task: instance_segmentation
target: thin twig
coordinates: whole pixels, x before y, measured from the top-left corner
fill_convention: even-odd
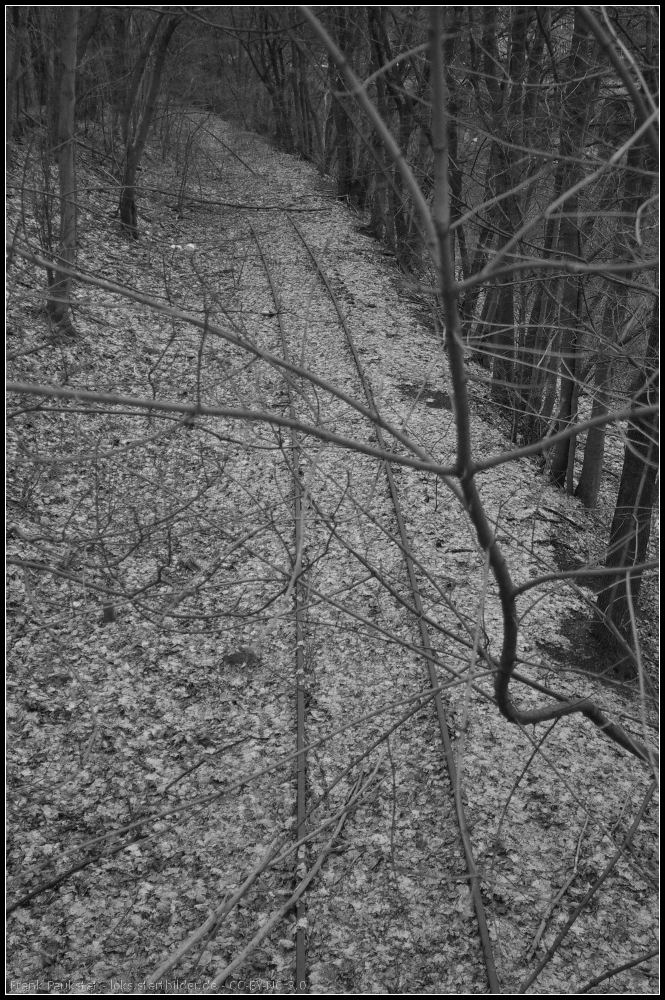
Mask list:
[[[601,975],[589,981],[581,988],[575,992],[575,995],[587,993],[592,988],[598,985],[604,981],[624,971],[649,960],[655,957],[659,954],[659,948],[655,948],[650,951],[642,955],[635,959],[613,968]]]
[[[72,664],[68,662],[67,669],[75,679],[85,695],[91,714],[93,729],[84,755],[81,761],[81,770],[84,769],[91,753],[95,742],[100,732],[96,709],[90,690],[80,674]],[[38,621],[47,632],[66,657],[69,651],[66,646],[53,632],[44,620],[38,607],[30,584],[27,569],[23,567],[23,576],[25,589]],[[58,784],[65,784],[75,779],[69,778]],[[51,785],[52,789],[57,786]]]
[[[646,792],[641,806],[632,825],[623,842],[608,863],[599,877],[590,888],[573,912],[544,957],[533,972],[522,984],[518,990],[518,994],[524,994],[555,955],[560,945],[579,916],[583,911],[587,904],[600,888],[629,846],[638,828],[640,822],[656,789],[657,783],[653,780]]]
[[[577,876],[578,862],[581,843],[588,824],[589,817],[586,813],[583,826],[579,836],[574,860],[573,871],[571,875],[554,898],[547,907],[535,936],[531,947],[526,957],[526,961],[529,962],[533,959],[538,945],[547,926],[549,920],[557,905]]]
[[[362,774],[358,780],[347,805],[340,818],[334,832],[313,866],[284,905],[272,914],[259,931],[235,959],[224,968],[214,979],[205,994],[214,994],[226,980],[246,959],[292,908],[318,873],[328,856],[331,852],[348,816],[349,812],[357,803],[357,793],[362,780]],[[379,767],[377,763],[373,776]]]

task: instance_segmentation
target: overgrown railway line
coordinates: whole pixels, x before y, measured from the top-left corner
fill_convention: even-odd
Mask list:
[[[573,717],[538,735],[505,724],[488,693],[499,635],[496,594],[460,503],[446,502],[434,469],[451,469],[453,415],[428,408],[447,409],[448,365],[398,292],[397,273],[328,190],[310,210],[320,183],[307,165],[233,133],[242,158],[224,175],[230,201],[217,202],[218,182],[209,188],[211,212],[173,220],[151,253],[164,267],[145,271],[146,295],[91,280],[105,307],[125,306],[109,333],[115,367],[110,370],[94,334],[63,348],[68,364],[88,362],[63,390],[56,370],[44,377],[67,405],[109,407],[109,423],[99,419],[100,456],[114,459],[113,498],[140,477],[173,515],[175,579],[152,598],[172,619],[147,628],[125,580],[115,590],[128,598],[116,622],[81,643],[118,752],[94,760],[95,800],[87,799],[85,840],[73,845],[58,816],[45,827],[62,874],[35,887],[35,873],[19,853],[14,898],[23,957],[31,941],[42,943],[25,913],[45,914],[44,927],[71,920],[71,898],[81,902],[75,933],[83,969],[97,971],[100,937],[112,971],[129,980],[214,975],[210,992],[500,994],[483,914],[487,910],[503,992],[526,992],[537,975],[541,992],[574,985],[582,960],[592,972],[612,965],[611,946],[625,964],[638,944],[651,945],[654,882],[641,843],[633,856],[631,838],[654,790],[648,789],[630,830],[643,771],[607,741],[590,742],[587,723]],[[550,543],[536,514],[546,487],[525,468],[492,469],[483,481],[483,500],[523,579],[536,546]],[[146,396],[141,412],[189,418],[168,451],[148,444],[135,462],[109,445],[123,430],[130,442],[136,393]],[[546,665],[536,658],[539,630],[558,620],[555,589],[524,609],[524,690],[552,698]],[[74,737],[84,739],[86,726],[54,719],[47,744],[54,763],[78,769]],[[155,309],[141,343],[150,345],[147,375],[130,320],[140,302]],[[503,450],[507,442],[476,422],[474,445],[480,457]],[[141,809],[126,815],[120,792],[135,787]],[[53,451],[69,461],[80,442],[65,435]],[[68,869],[70,851],[101,844],[87,860]],[[36,730],[25,730],[16,745],[31,760]],[[48,701],[69,712],[69,693],[49,689]],[[144,266],[141,243],[132,249],[130,276]],[[28,517],[16,536],[27,545],[36,532]],[[68,790],[50,795],[49,803],[69,809]],[[50,787],[53,765],[32,772]],[[41,564],[34,559],[22,563],[37,582]],[[163,277],[172,308],[158,302]],[[423,458],[400,466],[409,447]],[[569,979],[548,962],[568,962]],[[86,509],[78,483],[71,497]],[[302,195],[290,223],[285,212]],[[47,507],[46,525],[61,524]]]
[[[424,663],[427,667],[427,678],[432,689],[438,729],[448,776],[448,793],[454,804],[459,836],[464,853],[482,953],[490,992],[500,992],[488,926],[477,869],[464,810],[462,788],[456,765],[437,669],[441,664],[433,646],[424,616],[421,595],[397,486],[390,462],[381,463],[384,471],[410,592],[410,601],[415,609]],[[303,494],[301,476],[304,472],[301,446],[296,430],[291,437],[290,468],[293,484],[294,508],[294,580],[297,706],[296,710],[297,750],[302,751],[305,744],[306,669],[304,655],[307,588],[300,573],[303,545]],[[310,264],[333,307],[354,372],[370,411],[378,412],[370,380],[357,349],[351,328],[325,268],[299,224],[287,213],[291,229],[306,252]],[[291,361],[287,326],[276,280],[255,228],[250,224],[271,292],[285,360]],[[306,959],[305,908],[301,898],[297,908],[296,967],[297,992],[306,992]],[[297,835],[299,840],[305,837],[306,790],[304,753],[300,753],[297,769]],[[295,421],[298,417],[294,386],[287,381],[289,416]],[[375,433],[380,449],[386,450],[386,440],[381,427],[375,426]],[[320,510],[312,495],[310,504]]]

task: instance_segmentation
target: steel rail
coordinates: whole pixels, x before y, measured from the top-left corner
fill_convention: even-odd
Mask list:
[[[306,776],[305,731],[305,680],[304,629],[307,599],[302,581],[302,575],[297,573],[298,559],[303,545],[302,526],[302,490],[299,472],[301,448],[297,429],[293,427],[291,431],[291,469],[294,488],[295,540],[294,571],[297,575],[294,587],[296,650],[296,742],[298,754],[296,761],[297,800],[296,805],[296,841],[306,838],[307,793]],[[296,994],[306,994],[306,934],[305,929],[306,905],[302,893],[295,904],[296,925],[295,964]],[[250,222],[249,226],[260,256],[268,281],[276,310],[284,359],[289,364],[290,359],[279,294],[255,229]],[[290,379],[285,379],[288,395],[290,417],[294,422],[297,418]],[[304,847],[296,853],[294,861],[296,872],[304,858]]]
[[[438,723],[448,772],[452,787],[459,828],[465,855],[470,884],[490,991],[494,994],[501,994],[491,943],[486,915],[481,893],[478,873],[463,805],[461,789],[441,693],[437,693],[434,699]],[[427,626],[424,620],[424,612],[410,546],[397,489],[390,463],[383,461],[402,545],[402,551],[413,596],[413,603],[418,616],[422,647],[427,664],[430,684],[434,688],[439,688],[439,683],[436,668],[437,654],[433,651]],[[345,334],[369,408],[374,412],[378,412],[371,388],[359,356],[348,324],[337,297],[319,260],[296,221],[287,212],[287,217],[310,257],[319,276],[327,290]],[[381,448],[386,446],[381,427],[375,424],[375,431]]]

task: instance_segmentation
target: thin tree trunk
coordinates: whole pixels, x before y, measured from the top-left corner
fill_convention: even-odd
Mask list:
[[[94,7],[89,9],[83,24],[79,24],[77,44],[77,68],[84,58],[87,50],[88,45],[100,22],[102,11],[102,7]]]
[[[27,116],[38,118],[40,114],[40,108],[34,69],[33,52],[28,27],[27,20],[23,30],[24,39],[22,45],[21,59],[22,69],[19,79],[19,86],[23,93],[23,109]]]
[[[645,560],[650,533],[652,510],[654,503],[659,449],[657,416],[654,414],[634,420],[629,427],[624,455],[624,462],[605,565],[621,570],[598,595],[597,604],[598,617],[592,631],[603,645],[613,649],[621,647],[619,636],[632,645],[631,615],[627,594],[625,570]],[[648,339],[644,386],[635,400],[635,406],[655,404],[658,393],[655,373],[658,345],[658,306],[656,302],[651,318]],[[636,608],[643,574],[639,572],[630,576],[630,593],[634,610]]]
[[[486,286],[482,310],[472,338],[474,348],[473,359],[487,369],[491,369],[491,346],[493,338],[493,328],[494,318],[498,307],[499,291],[496,283]]]
[[[318,116],[313,106],[309,86],[305,74],[306,66],[303,65],[302,70],[303,78],[302,82],[303,88],[303,97],[308,115],[310,120],[310,128],[313,127],[314,135],[316,140],[317,156],[317,166],[320,173],[324,172],[325,151],[324,146],[324,140]]]
[[[168,46],[180,20],[181,16],[174,16],[169,18],[157,44],[154,63],[152,69],[145,106],[134,139],[128,142],[126,154],[120,201],[120,219],[123,229],[134,239],[138,239],[138,232],[135,191],[137,170],[146,144],[149,131],[153,118]]]
[[[353,177],[353,155],[349,122],[345,109],[342,105],[341,99],[332,94],[335,127],[335,140],[337,156],[337,191],[340,196],[347,196],[351,194],[351,188]],[[346,7],[333,7],[337,43],[350,59],[349,30],[349,15]],[[331,91],[340,92],[345,90],[345,85],[334,63],[330,61],[330,75]]]
[[[460,217],[460,212],[463,184],[463,172],[459,161],[458,146],[458,117],[460,112],[457,79],[452,70],[456,50],[462,30],[461,20],[462,8],[454,5],[450,10],[449,22],[446,26],[444,38],[444,64],[449,104],[448,126],[449,176],[451,200],[451,224],[455,224]],[[464,226],[458,226],[456,230],[457,243],[463,278],[467,279],[469,272],[469,265]]]
[[[384,146],[379,136],[373,130],[370,140],[376,163],[373,169],[373,180],[370,210],[370,230],[379,238],[386,238],[388,233],[388,187],[389,167]],[[372,73],[377,74],[374,85],[376,89],[376,106],[383,120],[388,121],[389,116],[385,80],[380,72],[381,64],[379,43],[376,37],[376,26],[374,17],[368,12],[368,28],[370,39],[369,49]]]
[[[554,408],[558,375],[558,367],[557,360],[560,348],[561,338],[561,330],[557,329],[551,339],[551,349],[546,352],[545,374],[541,390],[542,402],[538,412],[538,420],[536,429],[537,439],[543,436],[545,432],[545,425],[550,421]]]
[[[57,120],[59,193],[60,199],[60,225],[58,255],[52,283],[48,291],[47,308],[52,321],[64,332],[74,334],[70,316],[70,301],[71,279],[62,269],[74,267],[76,252],[76,200],[75,147],[74,127],[75,123],[75,92],[77,33],[79,7],[63,7],[60,12],[59,81],[58,122]]]
[[[40,74],[41,82],[41,92],[39,96],[40,108],[44,105],[46,116],[45,121],[48,139],[49,157],[52,155],[51,150],[55,149],[57,142],[57,134],[59,82],[57,78],[55,56],[55,47],[53,40],[57,34],[56,20],[55,16],[56,12],[54,8],[37,7],[39,22],[39,34],[41,41],[43,69]]]
[[[13,136],[17,107],[18,83],[20,72],[21,58],[27,19],[28,7],[22,6],[12,8],[12,17],[14,24],[14,37],[11,55],[7,60],[6,105],[6,142],[9,147],[13,141]]]
[[[298,49],[292,40],[291,45],[291,60],[289,74],[293,99],[296,140],[296,150],[305,158],[309,158],[307,135],[306,110],[303,102],[298,60]]]
[[[157,34],[165,15],[160,13],[150,27],[147,33],[140,51],[136,59],[130,82],[123,96],[120,121],[121,136],[124,148],[128,147],[130,140],[130,133],[131,117],[137,98],[141,81],[145,72],[150,53],[155,41]]]
[[[574,493],[588,509],[592,509],[596,507],[602,477],[606,426],[591,427],[587,434],[582,471]],[[604,343],[595,364],[594,381],[594,395],[591,414],[592,419],[606,414],[610,404],[609,392],[611,385],[612,365]]]
[[[630,261],[635,250],[634,221],[640,205],[646,200],[650,192],[657,164],[651,161],[648,144],[644,142],[631,148],[628,155],[628,168],[625,173],[623,197],[621,201],[613,257]],[[605,415],[609,406],[609,392],[611,388],[611,360],[610,351],[617,339],[617,331],[621,329],[627,313],[628,303],[628,283],[632,276],[631,272],[624,272],[623,283],[615,293],[615,286],[610,283],[607,293],[608,299],[604,312],[601,333],[601,344],[596,364],[595,389],[591,417]],[[589,429],[584,454],[583,467],[575,493],[586,507],[593,508],[596,504],[602,476],[606,425]]]
[[[513,399],[513,358],[515,345],[514,330],[514,309],[513,286],[512,281],[508,280],[500,283],[498,291],[498,302],[494,318],[494,324],[495,330],[492,336],[493,354],[491,396],[496,403],[502,406],[511,406]]]
[[[570,277],[565,280],[561,317],[563,328],[561,340],[560,365],[560,400],[557,431],[563,431],[573,420],[574,398],[577,362],[578,343],[577,314],[579,295],[579,279]],[[551,478],[555,485],[563,487],[566,482],[570,449],[575,447],[574,439],[567,439],[554,448],[551,463]],[[570,253],[571,239],[577,243],[577,232],[572,220],[564,220],[563,253]],[[574,236],[566,232],[569,228],[574,230]],[[573,211],[569,201],[567,211]]]
[[[582,146],[590,112],[592,82],[589,73],[589,29],[576,6],[574,17],[574,26],[568,65],[568,84],[561,117],[560,149],[567,165],[562,187],[564,192],[574,186],[580,175],[580,167],[577,161],[577,153]],[[564,280],[561,320],[563,325],[561,363],[560,403],[557,431],[563,431],[572,422],[576,361],[578,346],[578,306],[580,280],[571,274]],[[570,260],[581,257],[581,243],[582,237],[577,218],[579,198],[577,192],[564,202],[562,209],[560,244],[563,256]],[[556,485],[565,486],[569,464],[569,449],[575,447],[573,439],[565,439],[554,448],[551,461],[551,478]]]

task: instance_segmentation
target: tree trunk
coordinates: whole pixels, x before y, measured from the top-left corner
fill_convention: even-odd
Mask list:
[[[512,7],[507,75],[511,82],[510,89],[501,85],[496,74],[499,58],[496,8],[484,7],[483,39],[485,78],[497,140],[492,142],[486,183],[488,199],[491,203],[488,212],[490,224],[497,237],[498,252],[521,226],[522,210],[515,194],[505,194],[516,184],[524,169],[518,161],[513,144],[522,145],[523,124],[522,120],[523,92],[522,83],[525,70],[526,34],[531,11],[528,7]],[[498,297],[491,340],[492,348],[492,373],[491,396],[499,405],[510,407],[514,401],[515,324],[513,286],[509,280],[502,280],[497,290]],[[511,255],[511,261],[517,261],[520,251],[516,248]]]
[[[44,107],[47,136],[48,151],[49,158],[57,143],[58,100],[58,88],[59,82],[57,78],[55,52],[57,41],[54,45],[54,40],[57,36],[56,8],[36,7],[39,21],[39,43],[41,47],[40,57],[42,62],[42,69],[39,75],[41,85],[39,97],[39,107]]]
[[[353,175],[353,153],[349,118],[341,102],[342,98],[336,97],[334,92],[342,92],[346,89],[343,80],[331,59],[330,64],[330,80],[333,104],[333,113],[335,125],[335,141],[337,156],[337,191],[340,196],[347,196],[351,194]],[[339,46],[350,60],[351,54],[349,16],[347,7],[332,7],[336,38]]]
[[[625,571],[611,578],[597,597],[597,618],[592,631],[603,645],[612,649],[623,649],[622,638],[632,645],[631,617],[627,594],[625,570],[644,561],[649,539],[657,475],[658,451],[658,423],[656,414],[635,419],[629,426],[624,456],[624,462],[605,565]],[[644,386],[634,401],[636,406],[655,404],[658,393],[655,372],[658,344],[658,307],[656,303],[653,310],[649,331]],[[630,576],[630,596],[635,610],[641,585],[642,572]]]
[[[444,64],[449,105],[448,112],[448,149],[449,161],[448,166],[451,202],[450,208],[452,225],[460,219],[461,211],[463,184],[463,173],[459,159],[458,142],[458,122],[460,111],[460,97],[458,90],[456,74],[452,72],[456,51],[462,31],[461,17],[462,8],[454,5],[449,11],[449,18],[445,28],[444,43]],[[463,279],[469,276],[469,264],[465,233],[463,226],[458,226],[456,232],[459,255]],[[455,245],[453,241],[452,252],[455,253]]]
[[[633,259],[637,249],[634,232],[634,225],[640,205],[645,202],[650,192],[657,165],[650,157],[648,144],[644,142],[631,148],[628,154],[628,168],[625,172],[623,195],[619,210],[613,257],[628,261]],[[591,417],[604,415],[608,410],[611,385],[611,365],[610,350],[617,340],[617,333],[621,328],[628,312],[628,284],[633,274],[626,271],[623,276],[624,283],[616,291],[613,283],[608,283],[608,300],[605,307],[601,332],[601,343],[595,373],[595,389]],[[593,508],[596,504],[602,475],[606,429],[604,425],[589,429],[585,448],[582,472],[575,492],[586,507]]]
[[[547,426],[551,419],[555,404],[558,372],[558,365],[557,361],[560,349],[561,337],[561,330],[557,328],[549,341],[549,348],[545,353],[544,378],[540,389],[541,401],[538,411],[538,415],[535,419],[533,429],[533,441],[545,436]]]
[[[378,238],[385,239],[388,232],[388,184],[390,168],[387,159],[384,145],[374,129],[373,129],[370,140],[376,166],[372,166],[373,172],[370,201],[370,229]],[[384,76],[380,73],[381,65],[381,52],[376,30],[375,16],[368,10],[368,27],[370,39],[369,49],[371,70],[376,76],[374,85],[376,89],[376,106],[384,121],[388,121],[389,115]]]
[[[606,425],[589,428],[584,453],[583,466],[575,493],[586,508],[595,509],[602,478]],[[608,412],[612,367],[610,359],[606,350],[602,349],[595,363],[594,382],[594,395],[591,414],[592,419]]]
[[[473,359],[487,369],[491,369],[491,361],[494,317],[498,307],[499,291],[496,285],[492,284],[486,287],[482,310],[472,338],[474,348]]]
[[[29,31],[29,17],[24,28],[24,38],[21,55],[22,70],[19,76],[19,88],[22,92],[22,103],[19,99],[19,107],[23,107],[25,114],[29,117],[39,118],[40,110],[33,55],[34,47],[31,43]]]
[[[89,9],[83,23],[79,25],[77,44],[77,68],[80,64],[85,56],[89,42],[99,26],[102,12],[102,7],[94,7]]]
[[[138,232],[135,194],[137,169],[146,144],[150,126],[153,119],[168,47],[171,39],[181,18],[180,16],[174,16],[169,18],[157,44],[154,62],[148,88],[146,104],[133,140],[128,140],[126,151],[125,163],[120,200],[120,219],[122,228],[134,239],[138,239]]]
[[[292,89],[296,143],[296,151],[304,158],[309,159],[308,129],[307,125],[306,110],[303,99],[299,67],[298,51],[295,42],[291,41],[291,59],[288,73]]]
[[[22,50],[25,37],[25,28],[27,21],[28,7],[12,7],[12,18],[14,25],[14,31],[13,46],[7,60],[6,107],[6,142],[9,148],[13,140],[13,134],[16,117],[18,90],[18,83],[20,72]]]
[[[75,92],[77,33],[79,7],[63,7],[60,12],[59,81],[58,119],[57,123],[59,192],[60,200],[60,225],[58,255],[52,283],[48,291],[47,308],[52,321],[64,332],[71,335],[74,331],[70,317],[70,298],[71,278],[60,268],[71,268],[75,265],[76,247],[76,201],[75,146],[74,126],[75,122]]]
[[[574,421],[574,400],[577,370],[578,346],[577,314],[580,288],[578,279],[571,276],[565,280],[561,317],[563,327],[560,358],[560,403],[558,417],[557,433],[564,430]],[[551,462],[551,478],[555,485],[563,487],[566,482],[570,449],[575,447],[574,440],[569,438],[560,442],[553,451]],[[577,232],[572,220],[564,220],[564,248],[570,248],[571,233],[565,234],[568,229],[574,230],[574,240],[577,245]],[[564,253],[570,253],[570,249],[564,249]]]
[[[131,118],[138,94],[141,81],[145,72],[150,53],[155,41],[157,34],[165,15],[160,13],[150,27],[147,33],[136,60],[128,85],[123,87],[120,111],[120,122],[121,136],[124,147],[127,148],[130,142]],[[128,39],[128,24],[122,13],[115,25],[119,38]],[[127,58],[126,51],[123,55],[123,60]]]
[[[302,71],[303,98],[316,141],[316,155],[317,167],[320,173],[324,173],[325,152],[324,145],[324,140],[318,116],[313,106],[308,82],[306,76],[306,67],[301,56]]]
[[[590,46],[588,26],[575,7],[573,34],[568,62],[568,82],[564,104],[561,111],[560,149],[567,165],[562,191],[573,188],[581,175],[576,153],[582,148],[590,112],[592,82],[589,73]],[[557,431],[566,430],[573,418],[573,403],[578,347],[578,303],[581,281],[571,274],[564,280],[561,320],[563,326],[561,364],[560,405]],[[578,222],[579,195],[575,192],[562,206],[560,247],[563,256],[569,260],[581,258],[582,238]],[[565,438],[554,448],[551,461],[551,478],[555,484],[562,487],[566,482],[569,465],[569,451],[575,442]]]
[[[498,405],[508,407],[512,404],[514,392],[513,385],[514,327],[515,329],[514,312],[513,283],[509,280],[500,282],[498,292],[498,302],[494,318],[494,330],[492,338],[493,350],[491,393],[492,398]]]

